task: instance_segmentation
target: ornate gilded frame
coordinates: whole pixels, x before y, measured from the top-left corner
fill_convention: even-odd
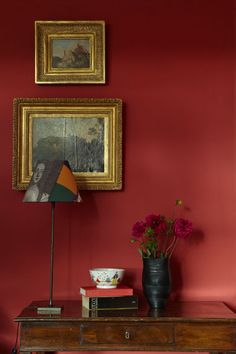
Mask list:
[[[122,103],[121,99],[65,98],[15,98],[13,105],[13,176],[12,183],[13,189],[20,190],[26,189],[30,180],[36,160],[45,159],[51,160],[56,159],[66,159],[74,167],[73,171],[80,190],[120,190],[122,186]],[[82,167],[78,167],[83,162]]]
[[[35,82],[39,84],[101,84],[105,83],[105,21],[35,21]]]

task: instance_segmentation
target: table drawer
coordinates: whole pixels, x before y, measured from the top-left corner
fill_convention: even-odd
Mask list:
[[[208,322],[207,324],[203,323],[181,323],[177,324],[175,329],[176,341],[176,347],[185,350],[202,350],[207,351],[216,350],[220,351],[229,350],[235,350],[236,344],[236,328],[234,324],[218,323],[214,323]]]
[[[71,351],[80,349],[80,323],[68,322],[65,323],[61,322],[36,322],[34,323],[23,323],[21,326],[21,330],[20,345],[21,351],[36,352],[41,350],[48,351],[65,351],[63,350]]]
[[[81,324],[81,345],[85,345],[88,346],[92,345],[103,346],[109,345],[140,346],[169,346],[174,344],[174,330],[172,325],[166,324],[144,324],[146,323],[138,324],[112,324],[112,325],[101,323],[95,324]]]

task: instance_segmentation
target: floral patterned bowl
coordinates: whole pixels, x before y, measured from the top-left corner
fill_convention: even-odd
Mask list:
[[[97,288],[116,288],[118,284],[120,284],[123,278],[125,270],[124,269],[110,268],[94,268],[90,270],[89,271],[91,278],[96,285]]]

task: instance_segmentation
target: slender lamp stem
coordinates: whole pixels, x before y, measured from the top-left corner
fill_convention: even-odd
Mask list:
[[[49,306],[52,307],[53,305],[53,278],[54,260],[54,229],[55,211],[55,202],[51,202],[51,218],[52,222],[51,229],[51,247],[50,264],[50,293]]]
[[[53,303],[53,284],[54,264],[54,233],[55,213],[55,202],[51,202],[51,244],[50,263],[50,285],[49,283],[50,288],[49,305],[47,306],[37,307],[37,313],[40,314],[61,314],[62,310],[62,306],[55,306]]]

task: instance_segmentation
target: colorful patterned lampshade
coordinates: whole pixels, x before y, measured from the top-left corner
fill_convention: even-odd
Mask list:
[[[23,201],[26,202],[68,202],[75,201],[80,202],[81,198],[79,194],[76,182],[68,161],[62,160],[55,160],[51,161],[45,160],[41,160],[43,161],[38,161],[34,171],[28,188],[25,194]]]
[[[50,287],[49,302],[43,307],[38,307],[36,311],[40,314],[60,314],[62,310],[62,307],[54,306],[53,301],[53,284],[54,262],[54,234],[55,212],[55,202],[71,202],[76,201],[80,203],[81,199],[74,176],[69,165],[68,161],[60,160],[54,160],[50,161],[46,160],[42,160],[37,162],[37,163],[27,190],[23,200],[25,202],[51,202],[51,244],[50,267]]]

